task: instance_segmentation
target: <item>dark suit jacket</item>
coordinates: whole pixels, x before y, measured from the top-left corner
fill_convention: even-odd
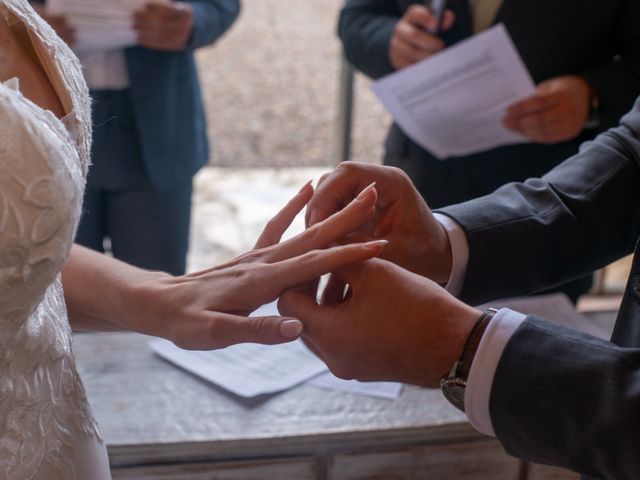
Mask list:
[[[193,34],[185,52],[164,52],[137,47],[126,50],[126,59],[129,73],[131,94],[143,158],[152,183],[158,190],[165,191],[190,179],[209,159],[209,151],[205,117],[194,57],[194,49],[213,43],[229,28],[239,13],[240,5],[238,0],[188,0],[193,9],[195,22]]]
[[[497,369],[490,398],[491,419],[498,438],[511,454],[536,462],[560,465],[589,475],[619,480],[640,478],[640,257],[636,244],[640,234],[640,99],[621,124],[583,147],[580,153],[558,166],[542,178],[506,185],[490,195],[442,210],[463,226],[469,240],[470,254],[462,298],[473,304],[491,298],[521,294],[557,284],[603,266],[635,250],[635,259],[611,342],[604,341],[531,317],[527,318],[508,343]]]
[[[536,83],[557,76],[569,74],[583,76],[596,88],[601,98],[602,130],[614,126],[629,109],[640,91],[640,2],[633,0],[505,0],[494,21],[504,23]],[[409,162],[406,169],[431,206],[439,207],[489,193],[507,181],[521,181],[531,176],[540,176],[578,150],[581,142],[592,137],[595,131],[586,131],[577,139],[552,146],[532,144],[510,146],[441,162],[406,137],[398,127],[393,126],[386,144],[389,157],[407,159],[415,164],[415,174]],[[339,33],[347,57],[354,66],[371,77],[378,78],[394,71],[389,62],[389,43],[395,26],[400,17],[414,1],[402,0],[347,0],[339,21]],[[467,0],[449,0],[449,7],[456,13],[457,23],[444,37],[446,44],[452,44],[471,35],[471,20]]]

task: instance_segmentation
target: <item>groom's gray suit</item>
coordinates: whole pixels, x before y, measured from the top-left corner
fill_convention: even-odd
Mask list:
[[[588,475],[619,480],[640,478],[640,256],[636,243],[640,235],[640,99],[632,111],[622,119],[621,126],[601,135],[574,156],[540,179],[506,185],[491,195],[441,210],[462,225],[469,239],[470,253],[462,299],[475,305],[489,299],[539,290],[584,274],[634,251],[635,257],[611,344],[529,316],[508,343],[497,369],[491,391],[490,414],[497,437],[511,454],[536,462],[560,465]]]

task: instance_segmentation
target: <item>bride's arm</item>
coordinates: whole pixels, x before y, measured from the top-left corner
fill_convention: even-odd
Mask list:
[[[238,342],[280,343],[298,337],[303,326],[296,319],[277,317],[246,318],[247,314],[263,304],[275,300],[286,289],[314,279],[347,264],[362,261],[375,256],[383,249],[384,242],[328,247],[372,219],[376,198],[375,189],[369,188],[357,199],[339,213],[286,242],[278,243],[282,234],[298,212],[302,210],[313,194],[313,189],[308,185],[267,225],[255,249],[226,264],[203,271],[179,277],[143,270],[79,246],[74,246],[63,272],[63,282],[72,325],[84,329],[125,329],[165,337],[186,348],[203,349],[219,348]]]

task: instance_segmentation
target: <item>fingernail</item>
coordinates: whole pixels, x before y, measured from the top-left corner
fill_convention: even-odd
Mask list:
[[[314,180],[309,180],[306,184],[305,183],[301,189],[300,189],[298,193],[300,194],[302,193],[310,187],[313,181]]]
[[[368,242],[363,245],[363,247],[369,250],[380,250],[385,247],[389,244],[389,241],[385,240],[378,240],[374,241]]]
[[[373,182],[361,192],[360,193],[357,197],[357,200],[361,200],[365,198],[371,191],[375,189],[376,183],[377,182]]]
[[[299,337],[303,330],[303,324],[298,320],[292,320],[285,320],[280,323],[280,333],[283,338],[293,339]]]

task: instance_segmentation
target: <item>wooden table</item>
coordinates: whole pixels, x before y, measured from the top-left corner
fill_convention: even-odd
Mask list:
[[[236,398],[157,357],[148,347],[149,337],[128,333],[76,334],[76,351],[79,368],[91,403],[108,445],[114,479],[194,480],[323,479],[490,479],[494,480],[527,478],[521,474],[522,463],[506,455],[495,440],[481,436],[468,425],[463,414],[449,405],[440,392],[407,386],[398,400],[393,401],[325,390],[312,386],[303,385],[283,393],[249,401]],[[528,478],[578,478],[557,469],[534,467]]]

